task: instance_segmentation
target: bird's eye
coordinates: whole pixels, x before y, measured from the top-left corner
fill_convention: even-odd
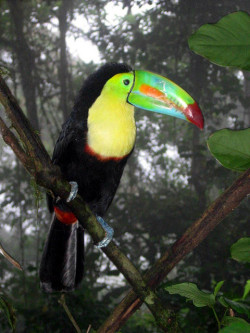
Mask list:
[[[130,84],[130,80],[128,79],[124,79],[126,80],[123,80],[124,85],[129,85]]]

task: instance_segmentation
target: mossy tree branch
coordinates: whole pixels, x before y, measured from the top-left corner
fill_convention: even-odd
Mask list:
[[[0,75],[0,101],[4,107],[7,115],[11,122],[11,124],[19,136],[18,139],[1,118],[0,123],[0,128],[4,141],[11,147],[26,169],[35,180],[37,184],[43,187],[48,191],[52,192],[55,196],[59,196],[66,201],[70,191],[70,185],[63,177],[58,167],[52,164],[49,156],[36,132],[32,128],[29,122],[22,111],[15,98],[10,91],[2,77]],[[176,322],[173,316],[162,304],[160,299],[146,283],[141,276],[139,272],[125,255],[121,251],[113,241],[102,250],[116,266],[129,282],[140,299],[146,304],[153,314],[159,327],[166,331],[175,331]],[[77,217],[80,224],[87,230],[97,244],[104,236],[104,232],[89,208],[78,194],[75,199],[68,204]]]

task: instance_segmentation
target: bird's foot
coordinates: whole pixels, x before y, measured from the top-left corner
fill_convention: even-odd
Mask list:
[[[104,219],[99,216],[96,216],[97,220],[100,224],[104,230],[105,232],[105,236],[103,240],[99,242],[96,246],[99,248],[105,247],[109,244],[113,237],[114,233],[114,232],[113,228],[108,225],[104,220]]]
[[[66,201],[67,202],[69,202],[73,200],[76,196],[78,192],[78,186],[77,182],[73,181],[69,182],[71,186],[71,190],[69,195]]]

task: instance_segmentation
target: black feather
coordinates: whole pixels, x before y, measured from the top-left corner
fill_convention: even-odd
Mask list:
[[[74,290],[81,280],[83,275],[84,259],[84,229],[76,223],[72,225],[65,225],[53,217],[47,240],[45,245],[40,267],[40,278],[42,282],[42,289],[46,292],[63,291],[65,292]]]

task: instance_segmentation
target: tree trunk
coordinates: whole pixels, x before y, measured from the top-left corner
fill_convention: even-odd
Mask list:
[[[244,71],[243,70],[244,80],[244,86],[246,102],[244,106],[245,106],[244,115],[244,119],[245,127],[249,127],[250,125],[250,102],[249,104],[250,96],[250,72]]]
[[[63,112],[64,122],[68,116],[70,111],[69,102],[69,78],[68,67],[67,56],[66,37],[66,33],[68,28],[67,19],[67,14],[69,10],[70,6],[70,1],[63,0],[60,7],[58,12],[59,26],[60,35],[59,40],[60,55],[59,70],[60,96],[60,108]]]
[[[10,10],[15,37],[15,43],[14,50],[16,54],[19,70],[21,75],[21,79],[22,87],[25,99],[25,105],[27,110],[27,114],[28,118],[32,125],[35,130],[39,130],[39,125],[37,113],[36,96],[36,83],[34,74],[35,70],[35,65],[34,56],[32,51],[29,46],[25,37],[24,31],[24,27],[23,6],[21,1],[15,0],[7,0]]]

